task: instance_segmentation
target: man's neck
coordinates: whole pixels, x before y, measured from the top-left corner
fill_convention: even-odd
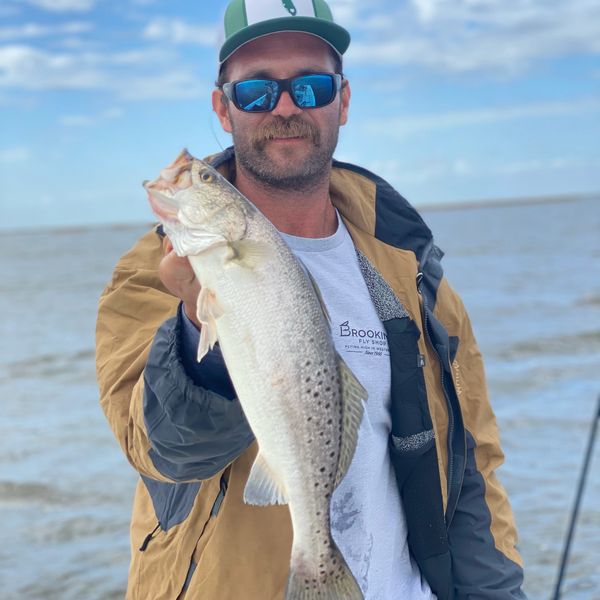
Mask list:
[[[238,163],[236,167],[236,176],[235,185],[237,189],[255,204],[259,209],[274,225],[281,232],[299,237],[316,238],[326,237],[334,234],[337,228],[337,216],[329,196],[329,176],[308,191],[294,190],[282,190],[267,186],[257,181],[243,170]]]

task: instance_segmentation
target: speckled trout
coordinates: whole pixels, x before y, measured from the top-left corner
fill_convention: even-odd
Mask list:
[[[196,307],[201,327],[198,361],[218,342],[238,397],[260,448],[244,488],[244,502],[255,505],[288,504],[293,528],[293,541],[286,599],[360,600],[364,597],[330,534],[330,502],[332,493],[346,473],[354,454],[366,391],[334,349],[325,308],[315,284],[272,225],[257,208],[212,167],[184,152],[153,181],[144,183],[154,213],[159,217],[177,255],[187,256],[202,287]]]

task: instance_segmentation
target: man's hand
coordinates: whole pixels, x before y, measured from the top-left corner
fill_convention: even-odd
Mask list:
[[[197,317],[196,312],[197,301],[201,287],[189,262],[188,257],[180,257],[174,252],[173,247],[169,239],[165,236],[163,244],[165,254],[159,265],[158,273],[162,282],[171,293],[182,300],[184,304],[183,307],[188,317],[195,325],[200,330],[201,325]]]

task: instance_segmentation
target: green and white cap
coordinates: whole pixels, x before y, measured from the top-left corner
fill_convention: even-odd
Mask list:
[[[324,40],[341,55],[347,50],[350,42],[350,35],[347,30],[334,22],[331,10],[325,0],[231,0],[226,10],[224,20],[224,29],[221,33],[219,60],[220,64],[227,60],[239,47],[257,38],[279,32],[302,32],[314,35]]]

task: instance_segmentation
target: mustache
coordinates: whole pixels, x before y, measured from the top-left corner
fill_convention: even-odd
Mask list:
[[[277,138],[289,138],[294,137],[309,138],[317,147],[320,143],[320,133],[317,127],[311,123],[304,121],[301,117],[297,116],[286,118],[280,116],[276,116],[269,122],[262,125],[257,128],[252,137],[252,142],[256,145],[261,146],[267,141]]]

